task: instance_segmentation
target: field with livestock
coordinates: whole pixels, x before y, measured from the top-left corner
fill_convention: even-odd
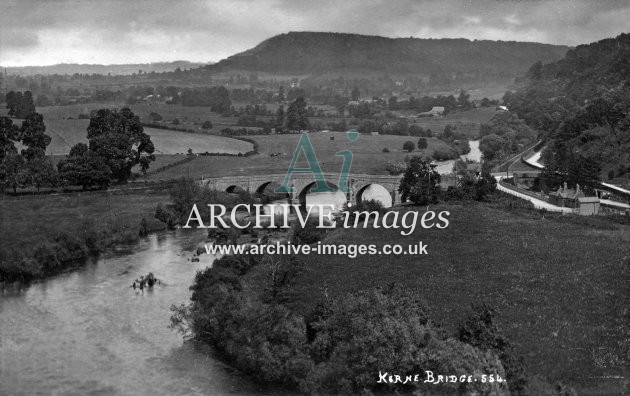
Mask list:
[[[383,135],[379,136],[361,135],[357,141],[352,142],[347,139],[346,133],[340,132],[330,132],[326,133],[318,132],[309,135],[320,166],[324,172],[339,172],[343,162],[343,158],[334,154],[342,150],[351,150],[353,154],[351,173],[388,174],[385,167],[387,161],[403,161],[407,155],[417,155],[430,157],[435,149],[448,149],[447,144],[435,138],[427,138],[428,149],[407,152],[402,149],[404,142],[410,140],[416,143],[418,138],[402,136]],[[269,174],[286,172],[299,141],[301,135],[297,134],[285,135],[248,136],[258,143],[258,150],[260,154],[247,157],[226,157],[200,156],[189,162],[149,176],[150,179],[171,179],[186,175],[196,178],[220,177],[234,175]],[[301,152],[299,166],[307,166],[304,154]],[[388,152],[383,152],[384,148],[388,148]]]
[[[128,107],[145,122],[150,122],[149,113],[156,112],[163,117],[160,128],[145,126],[145,132],[150,135],[155,146],[156,161],[151,165],[145,178],[155,180],[169,180],[183,177],[216,177],[257,173],[281,173],[286,171],[300,138],[300,134],[276,135],[255,135],[259,128],[248,128],[252,133],[247,138],[255,141],[258,154],[242,158],[236,155],[254,150],[254,143],[219,135],[223,127],[236,127],[236,117],[225,117],[210,111],[207,107],[141,103]],[[428,148],[409,152],[403,150],[403,143],[410,141],[417,145],[418,137],[407,136],[361,134],[358,140],[350,141],[344,132],[311,132],[310,138],[323,172],[339,172],[343,161],[336,153],[343,150],[350,150],[353,154],[351,173],[387,174],[386,162],[401,162],[411,155],[419,155],[429,159],[435,150],[449,151],[449,145],[435,137],[427,138]],[[87,127],[90,121],[84,118],[93,110],[104,108],[118,109],[125,105],[92,103],[61,106],[39,107],[38,111],[43,114],[47,133],[53,138],[46,151],[56,163],[68,153],[72,146],[80,142],[87,143]],[[447,125],[454,126],[458,132],[472,139],[477,139],[480,124],[488,122],[495,113],[495,108],[479,108],[454,113],[438,118],[429,117],[407,118],[407,122],[433,131],[434,135],[441,133]],[[184,157],[190,150],[195,154],[231,154],[232,156],[200,156],[193,158]],[[321,122],[341,120],[341,118],[312,118]],[[213,128],[203,130],[200,125],[211,120]],[[299,165],[306,165],[303,154]],[[174,119],[180,121],[177,126],[171,124]],[[184,132],[180,129],[193,130],[197,133]]]
[[[189,148],[196,152],[225,153],[235,154],[242,153],[252,150],[253,144],[243,141],[215,135],[204,135],[173,130],[145,127],[145,132],[151,136],[156,149],[156,154],[185,154]],[[44,116],[46,131],[53,139],[47,149],[47,154],[58,155],[64,155],[68,153],[73,145],[80,142],[87,143],[87,128],[89,124],[89,119],[78,119],[79,114],[89,114],[89,111],[98,108],[119,108],[115,106],[92,105],[88,107],[76,105],[77,106],[66,106],[44,107],[38,109]]]

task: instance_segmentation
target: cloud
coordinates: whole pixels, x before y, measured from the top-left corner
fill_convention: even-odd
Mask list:
[[[573,45],[590,42],[621,33],[630,18],[630,4],[624,0],[592,2],[586,0],[512,1],[482,0],[425,1],[405,0],[257,0],[192,0],[181,2],[166,0],[105,1],[99,0],[3,0],[0,6],[0,65],[50,64],[59,62],[100,63],[148,62],[182,59],[197,61],[216,61],[249,48],[274,35],[291,31],[330,31],[401,37],[462,37],[473,39],[532,41]]]

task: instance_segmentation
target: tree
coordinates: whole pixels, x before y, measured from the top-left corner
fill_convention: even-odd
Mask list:
[[[139,164],[144,173],[149,167],[150,162],[155,160],[154,152],[155,148],[149,135],[145,133],[139,118],[128,108],[124,108],[119,111],[106,109],[102,109],[92,114],[87,130],[88,134],[89,150],[102,159],[107,164],[112,176],[120,182],[125,182],[131,175],[131,169]]]
[[[151,112],[149,115],[149,119],[150,118],[152,122],[158,122],[163,120],[163,118],[160,114],[155,112]]]
[[[303,130],[309,128],[309,121],[306,115],[307,114],[306,103],[303,97],[299,97],[292,102],[287,111],[287,129],[292,130]]]
[[[33,97],[31,91],[25,91],[22,97],[22,100],[17,114],[16,115],[17,118],[26,118],[35,112],[35,107]]]
[[[41,186],[56,186],[58,178],[57,173],[50,159],[44,156],[45,157],[37,157],[28,161],[25,166],[23,180],[24,184],[32,186],[36,188],[39,193]]]
[[[9,117],[0,117],[0,163],[4,158],[4,157],[10,153],[16,153],[17,151],[15,146],[15,142],[19,140],[19,129],[13,122]]]
[[[212,129],[213,127],[213,125],[211,121],[204,121],[204,123],[202,125],[202,129]]]
[[[22,123],[21,132],[21,136],[22,144],[27,147],[21,151],[27,161],[45,156],[46,149],[52,139],[49,135],[45,134],[46,127],[43,121],[43,115],[36,113],[30,113]]]
[[[580,155],[577,155],[573,157],[568,165],[567,176],[567,183],[572,186],[579,185],[583,187],[595,188],[599,184],[600,178],[599,174],[601,170],[599,163],[593,159],[584,157]]]
[[[415,150],[415,144],[411,141],[405,141],[403,145],[403,150],[408,151],[406,152],[411,152]]]
[[[390,97],[390,98],[388,102],[389,110],[396,110],[398,107],[398,98],[395,96]]]
[[[440,175],[430,163],[422,160],[420,156],[413,156],[409,162],[400,183],[398,190],[404,203],[408,199],[417,204],[424,205],[431,203],[437,203],[440,190],[439,184],[441,180]]]
[[[35,112],[35,107],[31,91],[27,91],[23,93],[11,91],[6,94],[6,98],[8,113],[9,117],[21,118],[21,119],[25,118],[31,114]]]
[[[386,162],[386,164],[385,168],[390,175],[398,175],[402,174],[405,170],[406,169],[406,165],[405,163],[400,161],[391,160]]]
[[[41,94],[37,96],[36,103],[37,106],[51,106],[54,104],[53,102],[48,96],[44,94]]]
[[[457,336],[460,341],[471,345],[484,351],[491,350],[497,354],[505,370],[506,377],[510,391],[516,394],[521,394],[527,382],[524,366],[522,358],[517,355],[511,343],[503,334],[497,324],[497,311],[492,307],[484,303],[478,305],[472,304],[472,312],[466,321],[458,326]]]
[[[24,172],[25,160],[21,155],[14,152],[9,152],[3,159],[2,163],[0,163],[0,181],[2,184],[3,189],[7,187],[12,188],[15,194],[17,191],[17,187],[22,186]]]
[[[463,109],[467,109],[471,107],[471,104],[469,100],[470,96],[471,95],[466,92],[467,91],[461,90],[457,100],[457,104]]]
[[[358,101],[360,97],[360,92],[358,88],[356,87],[354,87],[351,93],[351,97],[353,101]]]
[[[282,104],[278,109],[276,113],[276,123],[277,127],[281,128],[284,124],[285,120],[285,114],[284,107]]]
[[[283,103],[285,99],[284,87],[282,86],[280,86],[278,92],[278,101],[279,103]]]
[[[15,117],[17,113],[20,106],[21,98],[21,93],[19,93],[19,98],[17,93],[13,91],[11,91],[6,94],[5,99],[6,97],[6,106],[8,110],[8,113],[9,117]]]
[[[93,186],[104,188],[108,186],[112,172],[104,159],[89,149],[87,145],[83,143],[79,143],[72,147],[69,155],[58,164],[59,177],[65,184],[74,185],[81,185],[84,191]]]
[[[427,148],[428,147],[428,143],[425,137],[420,137],[417,143],[417,147],[419,150],[423,150]]]

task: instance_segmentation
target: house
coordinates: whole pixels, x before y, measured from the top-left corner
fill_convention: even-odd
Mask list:
[[[441,117],[443,114],[445,110],[446,109],[442,106],[434,106],[428,113],[435,117]]]
[[[549,203],[560,207],[577,208],[578,206],[578,199],[586,196],[577,184],[575,189],[568,189],[566,181],[561,188],[560,186],[557,191],[549,193]]]
[[[599,213],[600,207],[600,201],[598,197],[592,196],[587,197],[580,188],[579,184],[577,184],[575,189],[568,189],[566,181],[562,187],[559,187],[557,191],[549,193],[549,203],[563,207],[574,208],[576,213],[582,215],[594,215]]]
[[[599,213],[600,206],[600,202],[599,198],[595,197],[582,197],[578,199],[578,211],[577,211],[579,215],[595,215]]]
[[[442,106],[434,106],[431,110],[427,112],[423,112],[418,114],[417,117],[426,117],[430,116],[437,117],[441,117],[446,109]]]

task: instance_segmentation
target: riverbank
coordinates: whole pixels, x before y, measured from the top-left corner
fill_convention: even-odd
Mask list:
[[[214,257],[204,255],[198,263],[188,260],[197,244],[205,238],[205,230],[180,230],[153,233],[135,243],[111,247],[96,258],[90,257],[83,267],[61,273],[42,282],[33,282],[26,287],[18,284],[0,285],[0,395],[106,395],[113,396],[140,395],[164,396],[179,395],[212,395],[275,396],[281,393],[273,391],[263,392],[242,374],[214,358],[212,349],[195,342],[183,342],[179,334],[169,329],[170,305],[183,303],[190,298],[189,287],[197,272],[212,264]],[[143,293],[130,287],[135,278],[151,271],[164,281]]]
[[[155,209],[158,203],[165,203],[169,201],[168,193],[161,185],[138,190],[134,189],[51,195],[27,195],[15,197],[3,196],[0,200],[0,212],[2,216],[0,224],[0,281],[28,281],[53,275],[80,264],[86,258],[114,245],[135,242],[141,235],[165,229],[165,225],[154,218]]]

